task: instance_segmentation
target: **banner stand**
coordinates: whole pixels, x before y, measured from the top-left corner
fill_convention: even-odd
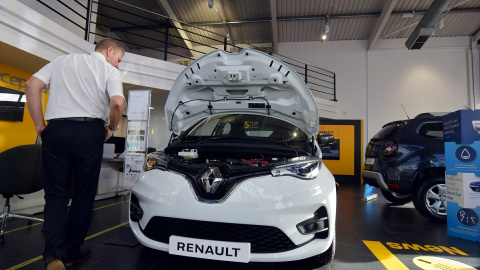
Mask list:
[[[136,182],[143,168],[144,162],[146,155],[148,143],[148,134],[149,110],[151,102],[151,90],[130,90],[128,98],[127,117],[127,127],[125,144],[124,171],[121,192],[126,191],[130,191],[133,186]],[[129,183],[128,187],[124,186]]]

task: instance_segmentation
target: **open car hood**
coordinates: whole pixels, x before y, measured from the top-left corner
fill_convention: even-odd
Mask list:
[[[308,136],[316,136],[319,128],[319,119],[317,106],[309,89],[300,76],[291,68],[281,61],[267,54],[251,49],[244,49],[238,53],[228,53],[222,50],[217,50],[207,54],[195,61],[180,74],[172,88],[165,105],[165,113],[169,130],[177,135],[191,124],[199,120],[213,115],[243,113],[261,115],[269,115],[292,123],[305,131]]]

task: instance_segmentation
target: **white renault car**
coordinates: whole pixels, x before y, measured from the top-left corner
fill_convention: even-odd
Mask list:
[[[316,104],[307,86],[296,72],[284,63],[273,57],[255,50],[245,49],[238,53],[229,53],[218,50],[210,53],[195,61],[181,73],[172,88],[165,106],[167,124],[172,133],[169,144],[162,151],[150,153],[146,159],[144,170],[132,190],[130,200],[130,225],[136,238],[145,246],[178,255],[208,259],[241,262],[280,262],[307,259],[317,265],[324,265],[332,260],[335,250],[336,186],[334,178],[323,162],[319,145],[324,139],[315,139],[319,129],[319,117]]]

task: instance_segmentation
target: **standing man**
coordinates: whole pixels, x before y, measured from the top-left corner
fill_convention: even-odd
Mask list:
[[[125,104],[121,76],[118,68],[124,54],[122,46],[112,39],[103,39],[95,46],[95,51],[90,54],[74,54],[59,56],[36,73],[25,83],[27,105],[34,123],[37,135],[42,137],[43,177],[46,204],[44,209],[45,247],[43,255],[47,269],[62,269],[75,263],[87,260],[92,250],[81,248],[91,221],[95,195],[97,189],[103,153],[103,144],[118,128]],[[40,91],[49,85],[49,96],[44,119]],[[72,203],[68,212],[68,202],[72,195]]]

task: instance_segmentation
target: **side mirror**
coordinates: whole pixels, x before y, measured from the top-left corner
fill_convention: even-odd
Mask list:
[[[334,136],[330,134],[324,133],[319,133],[317,136],[317,141],[320,146],[325,146],[332,143],[334,140]]]

